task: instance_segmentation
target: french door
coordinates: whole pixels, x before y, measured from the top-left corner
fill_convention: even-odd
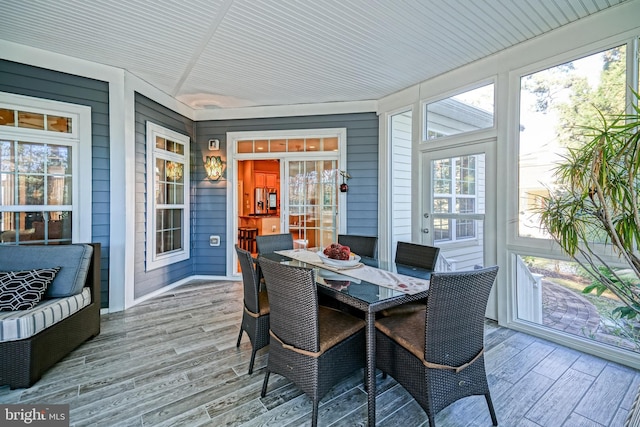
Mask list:
[[[292,233],[294,240],[294,245],[298,247],[323,247],[337,240],[340,222],[339,215],[339,172],[337,159],[319,159],[315,160],[305,159],[288,159],[284,161],[285,179],[280,181],[284,187],[282,193],[286,195],[285,205],[284,231]]]
[[[256,173],[251,176],[240,162],[249,161],[266,161],[277,160],[279,164],[279,185],[275,184],[276,189],[267,183],[268,188],[277,190],[269,195],[276,195],[274,202],[277,208],[269,214],[278,214],[280,227],[270,222],[267,234],[276,233],[292,233],[297,247],[323,247],[336,240],[338,233],[343,232],[346,222],[346,206],[346,194],[339,191],[341,170],[346,170],[346,128],[323,128],[298,130],[227,132],[227,174],[237,185],[227,185],[227,198],[231,211],[227,218],[227,242],[236,242],[240,223],[245,220],[239,216],[252,216],[253,196],[254,187],[259,186]],[[239,269],[233,245],[227,245],[227,271],[229,275],[239,275]]]

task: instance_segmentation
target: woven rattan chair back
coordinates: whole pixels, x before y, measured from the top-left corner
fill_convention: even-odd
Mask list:
[[[497,274],[498,267],[494,266],[472,271],[433,273],[430,282],[429,295],[427,299],[426,322],[425,331],[426,335],[425,360],[432,363],[455,366],[459,366],[471,360],[482,351],[484,344],[484,321],[488,298]]]
[[[282,234],[264,235],[260,235],[256,236],[256,241],[258,255],[259,254],[271,253],[278,250],[288,250],[294,248],[292,235],[289,233],[284,233]]]
[[[252,313],[260,313],[259,298],[259,281],[255,263],[251,253],[235,245],[236,251],[240,265],[243,280],[244,302],[245,307]]]
[[[395,263],[398,264],[420,268],[433,271],[435,270],[436,262],[441,248],[436,247],[399,241],[397,244],[396,250]]]
[[[338,244],[349,246],[352,252],[362,256],[373,258],[377,258],[377,252],[378,238],[374,236],[348,235],[338,235]]]
[[[271,337],[268,361],[261,396],[266,397],[270,372],[285,376],[312,399],[312,427],[317,427],[319,401],[331,388],[355,370],[364,367],[365,342],[364,331],[365,322],[348,314],[318,304],[317,289],[314,270],[279,263],[260,256],[258,262],[263,273],[271,307]]]
[[[311,352],[319,352],[318,307],[318,300],[314,274],[313,270],[306,268],[289,266],[260,257],[260,266],[264,276],[269,296],[271,311],[270,326],[271,332],[282,341],[299,349]]]
[[[484,363],[484,316],[490,292],[499,267],[495,266],[471,271],[432,273],[425,309],[406,312],[380,318],[376,323],[376,364],[385,374],[389,374],[408,391],[425,411],[428,417],[430,427],[435,427],[435,415],[457,400],[470,396],[483,395],[487,403],[493,425],[499,425],[491,398]]]
[[[243,332],[246,332],[252,344],[252,351],[250,360],[248,373],[252,375],[256,352],[270,343],[269,326],[270,317],[268,300],[264,291],[260,292],[260,283],[256,266],[251,253],[235,245],[235,249],[237,254],[241,269],[243,280],[243,300],[244,306],[242,320],[236,347],[240,347]]]

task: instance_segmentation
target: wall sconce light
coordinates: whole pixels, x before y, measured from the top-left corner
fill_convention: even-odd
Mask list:
[[[346,171],[340,171],[340,175],[342,176],[343,180],[342,184],[340,186],[340,191],[343,192],[347,192],[348,190],[348,186],[345,181],[351,178],[350,174]]]
[[[205,160],[204,165],[206,172],[207,177],[211,180],[218,181],[222,176],[223,168],[223,164],[222,160],[220,156],[207,156]]]

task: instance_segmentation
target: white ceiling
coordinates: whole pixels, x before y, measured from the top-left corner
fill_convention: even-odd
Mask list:
[[[157,88],[195,108],[223,108],[375,100],[625,1],[620,0],[238,0],[144,1],[140,0],[16,0],[0,4],[0,39],[127,70]]]

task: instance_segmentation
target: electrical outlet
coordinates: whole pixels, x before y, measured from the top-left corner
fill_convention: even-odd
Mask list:
[[[209,242],[210,246],[220,246],[220,236],[212,235],[211,234]]]

